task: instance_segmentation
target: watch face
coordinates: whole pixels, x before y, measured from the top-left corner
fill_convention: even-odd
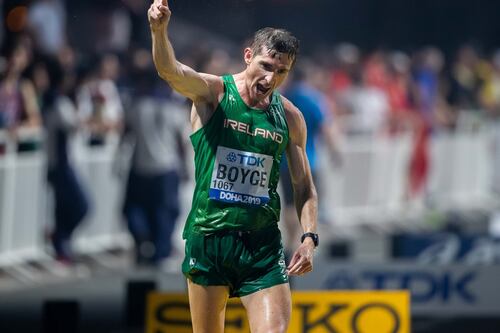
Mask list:
[[[317,234],[313,234],[312,239],[313,237],[313,241],[316,247],[317,247],[319,242],[319,238]]]

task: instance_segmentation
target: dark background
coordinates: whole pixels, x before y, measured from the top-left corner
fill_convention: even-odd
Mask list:
[[[313,49],[321,45],[347,41],[355,43],[365,49],[384,47],[410,51],[418,47],[432,44],[440,47],[447,53],[453,52],[457,47],[466,42],[471,42],[487,52],[498,46],[500,31],[500,21],[497,16],[500,11],[500,1],[440,0],[352,0],[348,1],[332,0],[200,0],[189,0],[185,1],[170,1],[170,5],[175,15],[194,21],[207,28],[236,40],[244,39],[261,26],[279,26],[287,28],[296,34],[301,40],[305,49]]]
[[[500,21],[497,16],[500,11],[500,1],[490,0],[473,1],[469,0],[329,0],[184,0],[174,1],[170,0],[169,4],[174,16],[193,22],[206,29],[223,35],[239,43],[260,27],[269,26],[277,26],[289,29],[301,39],[304,52],[309,52],[323,46],[346,41],[359,45],[364,51],[379,47],[411,51],[421,46],[432,45],[438,46],[447,54],[453,53],[457,47],[465,43],[471,43],[487,54],[498,46],[500,39]],[[76,29],[90,23],[84,15],[83,8],[102,7],[104,13],[115,6],[121,6],[121,0],[87,0],[83,1],[65,0],[68,11],[68,25]],[[4,12],[16,5],[29,4],[29,1],[7,0],[3,2]],[[73,39],[87,39],[93,36],[73,35]],[[147,24],[145,11],[141,17],[141,13],[135,13]]]

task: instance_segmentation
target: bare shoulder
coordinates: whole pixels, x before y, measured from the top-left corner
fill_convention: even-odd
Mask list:
[[[285,97],[281,96],[289,129],[290,136],[291,140],[297,144],[299,144],[305,139],[306,133],[306,129],[305,120],[303,115],[301,111],[290,101]]]
[[[222,86],[223,84],[222,77],[216,75],[205,73],[199,73],[202,78],[208,83],[212,85],[218,85]]]
[[[206,102],[210,102],[210,104],[213,104],[217,105],[220,100],[220,96],[223,94],[224,90],[224,86],[223,81],[221,77],[216,75],[205,73],[199,73],[201,77],[206,83],[209,88],[210,92],[211,92],[210,101],[203,101]],[[195,103],[197,102],[196,100]]]
[[[209,121],[223,97],[224,91],[224,86],[222,78],[220,76],[204,73],[199,73],[199,75],[209,90],[208,96],[191,98],[193,102],[191,117],[191,123],[193,132],[204,126]]]

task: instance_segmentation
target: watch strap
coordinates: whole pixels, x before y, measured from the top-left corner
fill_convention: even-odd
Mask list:
[[[301,236],[301,243],[303,243],[305,239],[305,238],[310,237],[312,239],[315,246],[316,248],[319,244],[319,237],[317,233],[307,232]]]

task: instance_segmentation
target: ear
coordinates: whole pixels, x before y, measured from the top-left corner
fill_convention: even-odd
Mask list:
[[[253,53],[251,49],[252,48],[245,48],[244,51],[244,60],[247,66],[251,63],[253,57]]]

